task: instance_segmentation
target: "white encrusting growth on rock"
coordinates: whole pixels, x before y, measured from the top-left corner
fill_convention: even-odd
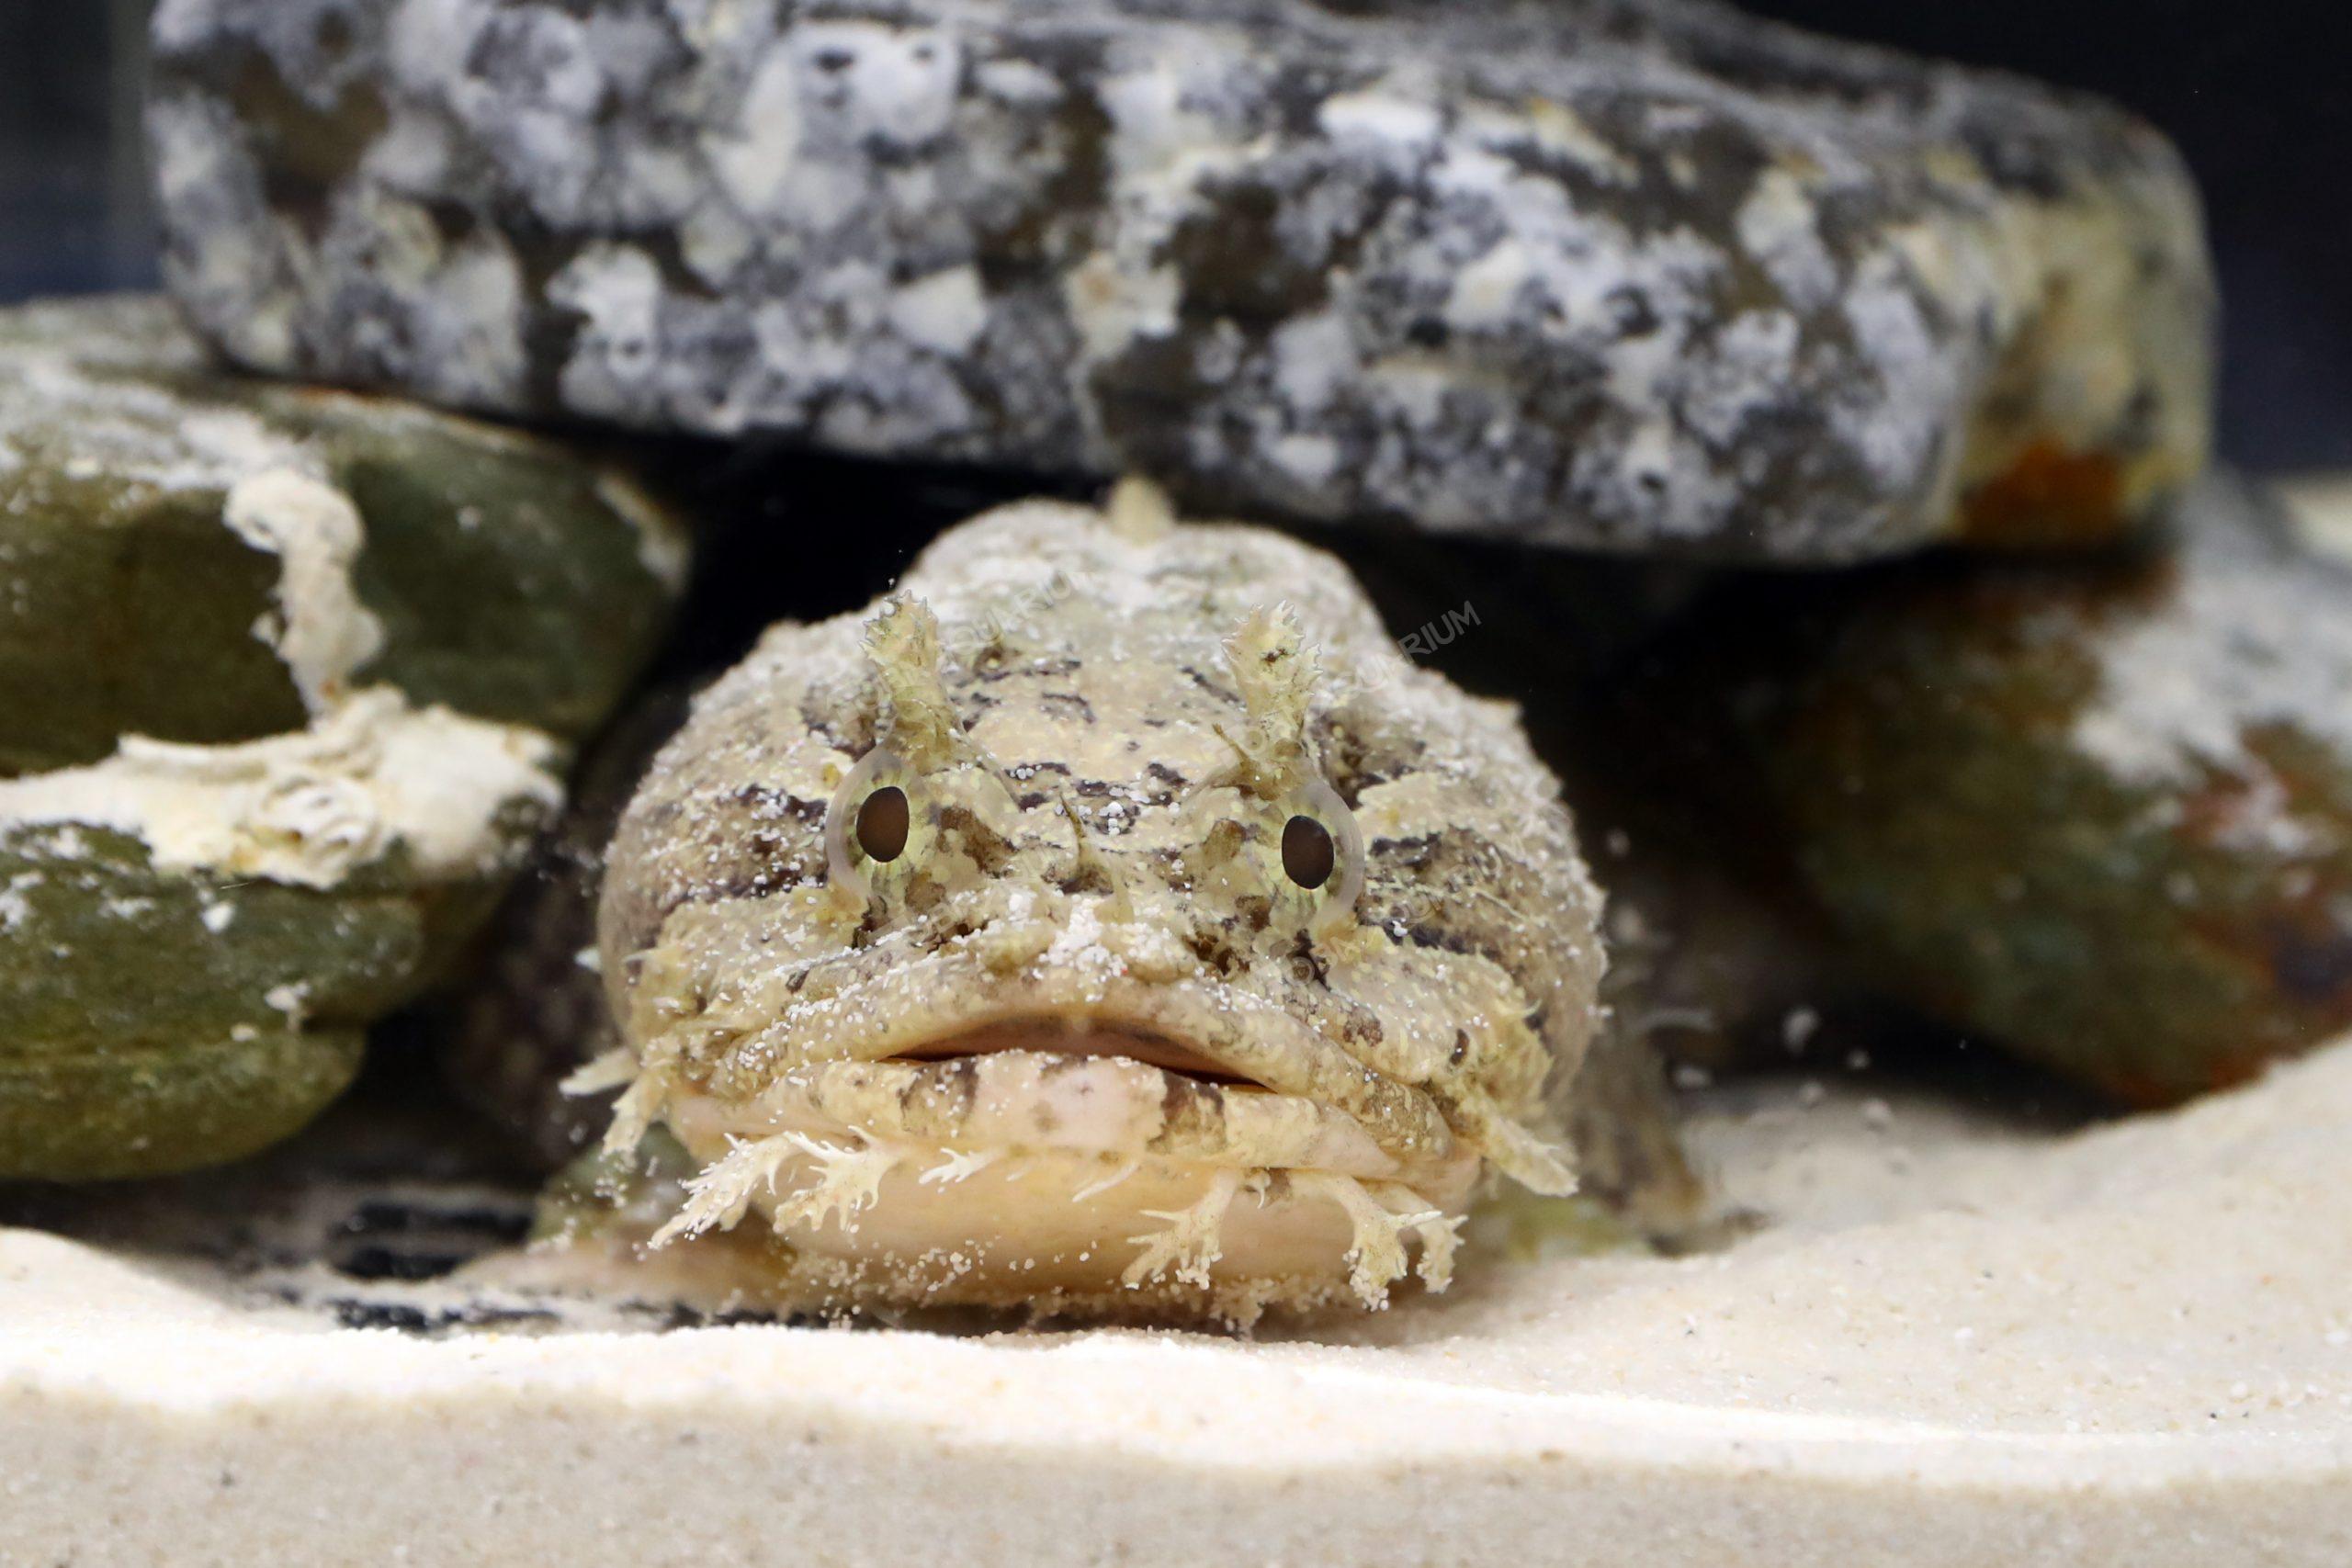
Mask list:
[[[350,696],[301,731],[238,744],[183,745],[126,736],[114,755],[96,763],[0,781],[0,831],[33,825],[73,824],[118,830],[143,841],[159,868],[266,878],[309,887],[333,887],[354,870],[401,849],[426,877],[476,875],[491,870],[514,852],[522,821],[548,814],[561,801],[557,747],[538,731],[468,717],[443,707],[415,708],[390,689],[376,688]]]
[[[2184,503],[2181,556],[2150,601],[2101,611],[2114,624],[2091,639],[2098,662],[2098,693],[2075,723],[2074,743],[2125,782],[2170,785],[2191,782],[2203,768],[2243,776],[2267,773],[2249,750],[2249,739],[2268,726],[2287,727],[2325,742],[2340,755],[2352,755],[2352,569],[2322,554],[2285,555],[2290,525],[2268,501],[2234,480],[2214,480]]]
[[[677,515],[652,503],[645,491],[633,482],[622,481],[608,474],[599,479],[596,491],[605,503],[638,531],[639,562],[673,597],[684,589],[691,558],[691,535]]]
[[[17,874],[0,886],[0,934],[14,930],[31,916],[31,907],[27,895],[32,889],[39,886],[43,879],[41,873],[28,872]]]
[[[275,467],[240,479],[229,489],[222,504],[222,521],[247,544],[280,558],[277,615],[255,629],[281,656],[311,711],[322,712],[341,696],[351,675],[383,646],[382,624],[359,600],[352,573],[365,542],[363,523],[349,496],[309,474]]]

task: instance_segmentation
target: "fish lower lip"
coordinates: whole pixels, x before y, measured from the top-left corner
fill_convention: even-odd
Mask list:
[[[673,1106],[668,1120],[692,1147],[699,1137],[718,1150],[727,1142],[796,1131],[821,1139],[967,1151],[1024,1149],[1115,1159],[1143,1156],[1247,1169],[1308,1168],[1379,1179],[1402,1179],[1473,1156],[1448,1138],[1402,1154],[1384,1148],[1361,1122],[1343,1108],[1250,1084],[1211,1084],[1123,1054],[1088,1055],[1005,1047],[931,1060],[842,1060],[791,1068],[751,1101],[725,1102],[694,1097]]]
[[[1377,1307],[1406,1269],[1403,1237],[1414,1237],[1421,1280],[1442,1290],[1450,1271],[1452,1228],[1469,1205],[1482,1159],[1465,1145],[1400,1164],[1344,1111],[1298,1097],[1197,1084],[1131,1058],[1003,1050],[933,1061],[840,1060],[791,1069],[754,1102],[729,1105],[701,1098],[673,1106],[669,1125],[705,1168],[691,1202],[655,1238],[728,1224],[755,1207],[785,1245],[784,1258],[835,1305],[853,1299],[1010,1306],[1091,1303],[1094,1309],[1154,1319],[1170,1305],[1250,1319],[1269,1301],[1316,1310],[1338,1299]]]

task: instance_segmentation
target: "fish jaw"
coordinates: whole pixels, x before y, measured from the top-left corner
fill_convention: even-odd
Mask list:
[[[1250,1319],[1262,1310],[1382,1306],[1409,1271],[1435,1289],[1448,1281],[1453,1234],[1488,1161],[1512,1157],[1491,1132],[1510,1117],[1479,1118],[1476,1084],[1451,1076],[1454,1028],[1427,1043],[1363,1028],[1349,986],[1387,995],[1431,960],[1377,942],[1334,953],[1320,980],[1267,964],[1220,976],[1190,955],[1169,959],[1093,904],[1062,908],[1028,941],[1020,923],[964,910],[967,937],[937,943],[902,935],[800,964],[780,964],[725,910],[676,917],[637,975],[641,1068],[631,1111],[666,1124],[705,1169],[666,1239],[755,1220],[791,1254],[785,1292],[826,1307],[971,1304],[1147,1320]],[[1516,998],[1481,1011],[1515,1022]]]
[[[1115,1052],[1114,1039],[1073,1036],[1077,1050],[1001,1048],[928,1060],[829,1063],[787,1073],[752,1101],[733,1105],[697,1096],[672,1104],[666,1122],[705,1169],[665,1238],[759,1214],[787,1249],[812,1301],[894,1306],[972,1305],[1100,1316],[1253,1319],[1265,1308],[1381,1307],[1415,1262],[1425,1287],[1442,1290],[1450,1276],[1453,1235],[1479,1178],[1478,1154],[1460,1145],[1408,1165],[1385,1153],[1347,1112],[1251,1085],[1210,1081]]]

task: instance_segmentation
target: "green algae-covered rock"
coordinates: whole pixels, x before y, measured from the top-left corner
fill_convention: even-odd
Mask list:
[[[0,775],[106,757],[120,733],[208,744],[283,732],[346,689],[385,682],[413,699],[579,739],[617,701],[661,625],[684,560],[680,533],[630,483],[548,442],[401,402],[216,376],[162,300],[139,296],[62,301],[0,312]]]
[[[0,1179],[138,1176],[240,1156],[299,1127],[350,1079],[368,1022],[430,983],[492,908],[537,827],[560,807],[569,746],[600,722],[646,658],[678,584],[683,536],[635,487],[557,445],[393,402],[259,384],[213,374],[161,304],[124,298],[0,311]]]
[[[2132,1103],[2164,1104],[2250,1076],[2268,1062],[2352,1028],[2352,568],[2301,544],[2273,504],[2242,483],[2214,480],[2177,508],[2172,547],[2094,571],[2015,567],[1884,583],[1845,603],[1792,687],[1743,705],[1763,743],[1767,788],[1791,834],[1801,872],[1868,973],[1954,1022]]]
[[[561,794],[558,744],[541,732],[410,705],[388,688],[370,688],[304,728],[253,741],[199,746],[129,738],[104,761],[0,780],[0,1176],[73,1179],[150,1173],[240,1156],[298,1127],[342,1088],[356,1066],[364,1027],[432,978],[481,917]]]
[[[256,1149],[296,1129],[347,1082],[359,1062],[367,1020],[397,1002],[425,951],[426,908],[380,872],[366,892],[348,886],[333,893],[264,881],[218,886],[160,866],[136,836],[51,823],[0,837],[0,1143],[12,1173],[66,1178],[127,1174],[207,1163]]]

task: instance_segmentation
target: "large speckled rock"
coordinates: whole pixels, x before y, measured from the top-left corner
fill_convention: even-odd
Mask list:
[[[2242,1077],[2352,1025],[2352,560],[2323,553],[2258,491],[2217,479],[2178,508],[2177,547],[2093,572],[2012,567],[1884,585],[1832,613],[1805,674],[1781,692],[1750,691],[1741,707],[1761,739],[1768,789],[1791,832],[1801,869],[1869,973],[1964,1027],[2137,1104],[2169,1102]]]
[[[0,312],[0,1179],[146,1174],[237,1156],[297,1128],[350,1078],[368,1021],[417,992],[479,922],[540,823],[560,805],[568,744],[602,718],[648,652],[678,583],[683,536],[635,487],[548,443],[386,400],[254,385],[211,372],[165,306],[151,299],[99,299]]]
[[[563,412],[661,431],[776,432],[845,451],[1155,476],[1195,506],[1329,519],[1374,517],[1584,546],[1808,562],[1875,556],[1942,537],[2039,544],[2108,536],[2202,462],[2209,396],[2211,288],[2193,190],[2163,139],[2100,102],[1799,34],[1693,0],[1364,0],[1324,9],[1295,0],[844,0],[824,6],[610,0],[165,0],[155,16],[154,137],[173,286],[209,336],[246,364],[500,411]]]

